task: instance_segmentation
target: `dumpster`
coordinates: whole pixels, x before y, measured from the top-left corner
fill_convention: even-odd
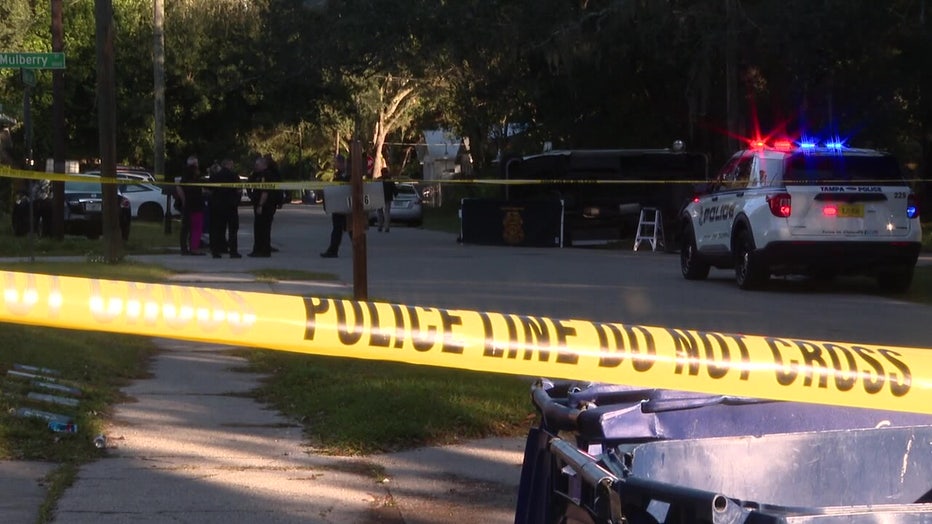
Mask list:
[[[840,407],[601,384],[557,383],[541,379],[530,388],[533,402],[540,415],[540,423],[528,433],[515,516],[516,524],[561,523],[623,523],[638,524],[685,523],[932,523],[932,415]]]

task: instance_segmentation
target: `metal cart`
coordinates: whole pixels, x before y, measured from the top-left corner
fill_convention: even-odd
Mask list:
[[[542,379],[532,386],[532,399],[541,416],[541,423],[528,434],[515,520],[516,524],[561,523],[630,523],[634,524],[701,523],[932,523],[932,417],[926,415],[710,395],[602,384],[554,383]]]

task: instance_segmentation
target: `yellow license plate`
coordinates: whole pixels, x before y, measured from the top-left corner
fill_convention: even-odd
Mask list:
[[[838,212],[836,216],[844,218],[863,218],[864,214],[864,208],[863,204],[843,204],[838,206]]]

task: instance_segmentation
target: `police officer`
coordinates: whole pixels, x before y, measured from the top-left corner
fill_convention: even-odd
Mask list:
[[[221,258],[221,254],[225,251],[229,253],[230,258],[241,258],[242,256],[238,251],[238,233],[239,225],[238,206],[240,199],[240,190],[232,187],[213,187],[210,193],[210,202],[208,207],[210,214],[210,247],[213,258]],[[233,170],[234,165],[232,160],[226,159],[220,163],[220,168],[211,174],[210,183],[234,184],[239,182],[238,176]]]
[[[271,239],[271,228],[274,215],[281,202],[281,190],[277,189],[264,188],[255,190],[253,204],[254,216],[254,248],[247,256],[265,258],[270,257],[272,252]],[[269,159],[265,157],[258,157],[255,162],[255,170],[250,179],[255,182],[266,183],[276,183],[282,181],[277,171],[269,165]]]

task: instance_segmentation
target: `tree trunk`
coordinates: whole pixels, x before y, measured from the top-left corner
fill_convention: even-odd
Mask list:
[[[388,76],[385,81],[379,88],[379,98],[381,102],[373,135],[373,154],[374,158],[373,171],[373,178],[381,172],[381,168],[386,165],[382,153],[385,142],[389,133],[403,124],[406,118],[408,118],[412,108],[417,104],[417,87],[412,80],[404,79],[398,79]]]

